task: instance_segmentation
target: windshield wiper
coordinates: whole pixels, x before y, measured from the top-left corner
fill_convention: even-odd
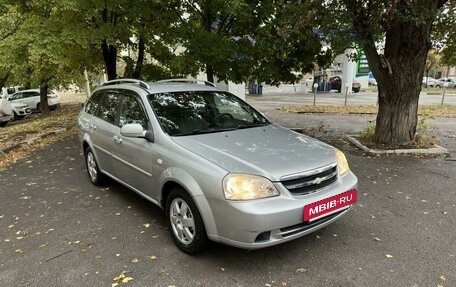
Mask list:
[[[199,130],[197,129],[192,131],[179,133],[172,135],[175,136],[180,136],[193,135],[204,134],[220,132],[234,130],[238,128],[225,128],[223,129],[215,129],[203,130]]]
[[[269,125],[269,123],[256,123],[252,124],[244,125],[242,124],[237,126],[237,129],[241,129],[250,128],[264,126]]]

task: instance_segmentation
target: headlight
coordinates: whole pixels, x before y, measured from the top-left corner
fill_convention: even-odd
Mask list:
[[[337,149],[336,151],[336,155],[338,166],[338,168],[340,176],[342,176],[350,171],[349,165],[343,152]]]
[[[279,195],[279,193],[271,181],[263,177],[253,175],[241,174],[228,174],[223,180],[223,187],[225,198],[229,200],[247,200],[263,198],[275,196]]]

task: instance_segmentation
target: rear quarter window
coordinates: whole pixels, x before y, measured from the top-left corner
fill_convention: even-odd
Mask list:
[[[95,92],[89,99],[85,107],[85,112],[92,115],[95,115],[101,98],[102,98],[102,92]]]

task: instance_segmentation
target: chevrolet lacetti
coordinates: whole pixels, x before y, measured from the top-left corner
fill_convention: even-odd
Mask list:
[[[85,104],[78,117],[78,128],[90,181],[96,185],[102,185],[109,176],[163,209],[170,233],[176,245],[183,251],[190,254],[201,252],[210,240],[245,249],[254,249],[266,247],[289,241],[313,232],[334,222],[345,215],[356,201],[357,178],[350,170],[343,153],[330,145],[271,123],[260,113],[236,96],[218,89],[212,83],[188,79],[165,80],[149,84],[135,80],[123,79],[108,82],[97,88]]]

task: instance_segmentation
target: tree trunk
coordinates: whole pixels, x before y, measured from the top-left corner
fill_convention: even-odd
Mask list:
[[[108,44],[106,39],[102,41],[102,48],[103,58],[105,63],[105,67],[108,78],[108,80],[113,80],[117,78],[116,66],[117,62],[117,47],[113,45]]]
[[[206,71],[207,77],[207,81],[214,83],[214,71],[212,65],[208,64],[206,64]]]
[[[0,92],[1,90],[4,86],[9,77],[10,77],[11,73],[11,69],[8,69],[5,75],[5,76],[0,78]]]
[[[386,33],[384,55],[379,55],[373,43],[364,43],[363,48],[373,73],[378,83],[379,110],[377,115],[374,139],[376,143],[395,145],[401,145],[408,144],[414,140],[417,126],[418,114],[418,103],[427,54],[430,47],[430,32],[431,22],[420,25],[412,25],[404,22],[396,21]]]
[[[41,79],[40,90],[40,107],[41,115],[44,117],[46,117],[50,115],[50,111],[49,109],[47,97],[49,88],[48,81],[47,79]]]
[[[374,141],[378,143],[398,145],[410,143],[414,139],[417,125],[417,118],[418,103],[420,88],[402,88],[391,84],[384,87],[379,86],[379,110],[377,115]],[[420,82],[415,85],[420,85]]]
[[[138,48],[138,56],[134,72],[133,71],[132,77],[136,79],[141,79],[141,75],[144,59],[145,49],[145,45],[143,37],[139,37]]]

